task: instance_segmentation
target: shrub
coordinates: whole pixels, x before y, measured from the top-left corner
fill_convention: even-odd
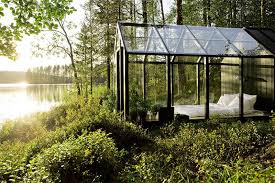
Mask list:
[[[271,123],[267,122],[252,122],[243,124],[239,122],[229,124],[225,123],[218,124],[213,127],[208,127],[214,124],[206,125],[208,124],[184,124],[179,127],[179,132],[172,136],[158,141],[162,144],[166,144],[167,148],[173,148],[175,152],[189,156],[193,157],[194,160],[207,158],[218,161],[230,161],[242,157],[244,158],[256,152],[262,147],[266,145],[272,141],[275,136],[275,132],[272,127]],[[166,128],[171,129],[171,125]]]
[[[246,160],[239,160],[233,161],[228,164],[218,164],[209,159],[203,159],[198,162],[199,164],[199,179],[204,182],[233,182],[231,183],[238,182],[256,182],[254,183],[263,182],[275,182],[275,170],[274,166],[270,166],[266,167],[261,164],[258,162],[253,162]]]
[[[120,153],[116,147],[114,141],[104,132],[99,130],[91,133],[86,133],[76,138],[72,137],[59,144],[55,144],[50,148],[46,149],[41,153],[39,154],[31,161],[25,181],[31,180],[37,182],[42,182],[45,180],[49,181],[68,182],[95,182],[104,181],[102,182],[110,181],[117,171],[118,171],[120,159]]]
[[[146,182],[150,183],[167,182],[188,182],[196,178],[196,173],[197,169],[195,163],[189,157],[183,156],[178,156],[171,150],[163,149],[155,149],[150,152],[142,152],[141,154],[134,156],[132,163],[126,166],[124,170],[120,174],[118,182]]]
[[[46,127],[47,130],[53,130],[66,124],[67,121],[65,119],[67,115],[67,109],[71,107],[71,106],[63,104],[54,108],[47,112],[42,113],[38,119],[38,121],[41,121],[42,125]]]
[[[3,128],[0,134],[0,138],[6,140],[0,144],[0,181],[8,182],[100,182],[161,182],[222,182],[226,181],[237,182],[261,182],[268,181],[273,182],[274,148],[275,131],[272,123],[263,121],[257,122],[240,123],[233,120],[224,120],[216,119],[205,122],[194,123],[178,120],[160,127],[153,127],[147,131],[136,125],[122,119],[121,114],[110,111],[104,101],[101,105],[99,97],[93,96],[89,98],[81,97],[70,97],[70,101],[52,111],[34,119],[28,124],[7,123]],[[23,133],[15,134],[19,129],[30,130]],[[34,126],[27,126],[31,123],[38,119]],[[22,137],[32,131],[34,135]],[[107,93],[103,89],[98,92]],[[33,128],[36,124],[38,128]],[[42,128],[46,127],[48,131]]]
[[[46,131],[42,125],[38,122],[36,120],[38,115],[34,115],[34,116],[26,118],[27,119],[19,119],[12,121],[7,121],[5,122],[0,130],[0,144],[4,142],[4,141],[8,141],[12,142],[16,141],[27,142],[41,135],[46,133]],[[34,118],[31,120],[29,119]]]
[[[25,173],[25,161],[24,157],[25,153],[25,147],[26,145],[21,142],[16,143],[6,142],[5,142],[0,145],[0,181],[3,182],[7,181],[8,182],[18,182],[23,179],[22,178]]]
[[[122,149],[124,148],[128,150],[135,147],[150,146],[151,140],[146,134],[144,130],[140,127],[126,121],[122,120],[120,115],[115,113],[110,112],[107,110],[101,109],[101,111],[92,116],[88,115],[83,116],[80,120],[76,119],[65,127],[58,129],[55,131],[47,134],[39,138],[33,142],[28,150],[27,161],[31,160],[33,156],[38,153],[42,150],[51,146],[56,143],[61,143],[67,139],[71,136],[78,136],[82,134],[84,130],[91,132],[100,129],[106,132],[106,133],[110,133],[110,137],[112,137],[117,145],[118,148]]]
[[[116,98],[115,94],[111,91],[107,91],[109,92],[105,92],[107,93],[103,95],[105,96],[100,97],[102,98],[100,99],[104,101],[102,102],[104,107],[106,107],[109,111],[113,112],[115,110],[116,106]]]

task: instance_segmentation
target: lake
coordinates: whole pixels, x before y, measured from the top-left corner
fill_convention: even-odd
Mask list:
[[[0,84],[0,123],[8,119],[12,119],[25,116],[33,113],[38,112],[46,111],[53,107],[57,105],[61,102],[64,95],[70,88],[72,86],[69,84],[32,84],[20,83],[18,84]]]

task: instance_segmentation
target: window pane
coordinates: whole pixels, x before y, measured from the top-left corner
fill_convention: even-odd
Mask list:
[[[130,52],[154,53],[166,54],[169,52],[167,52],[163,43],[161,39],[157,33],[154,27],[150,26],[141,27],[135,26],[122,26],[122,34],[126,45],[126,49]]]

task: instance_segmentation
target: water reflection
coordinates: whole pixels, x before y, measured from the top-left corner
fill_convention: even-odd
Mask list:
[[[7,119],[11,119],[23,116],[31,113],[49,110],[52,107],[56,105],[61,101],[64,94],[71,86],[66,84],[47,85],[43,84],[38,85],[36,84],[26,84],[22,83],[20,84],[0,84],[0,122]]]

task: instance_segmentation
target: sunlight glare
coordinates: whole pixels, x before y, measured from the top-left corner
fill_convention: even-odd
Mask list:
[[[21,82],[17,84],[20,88],[24,88],[28,86],[29,84],[25,81],[23,82]]]

